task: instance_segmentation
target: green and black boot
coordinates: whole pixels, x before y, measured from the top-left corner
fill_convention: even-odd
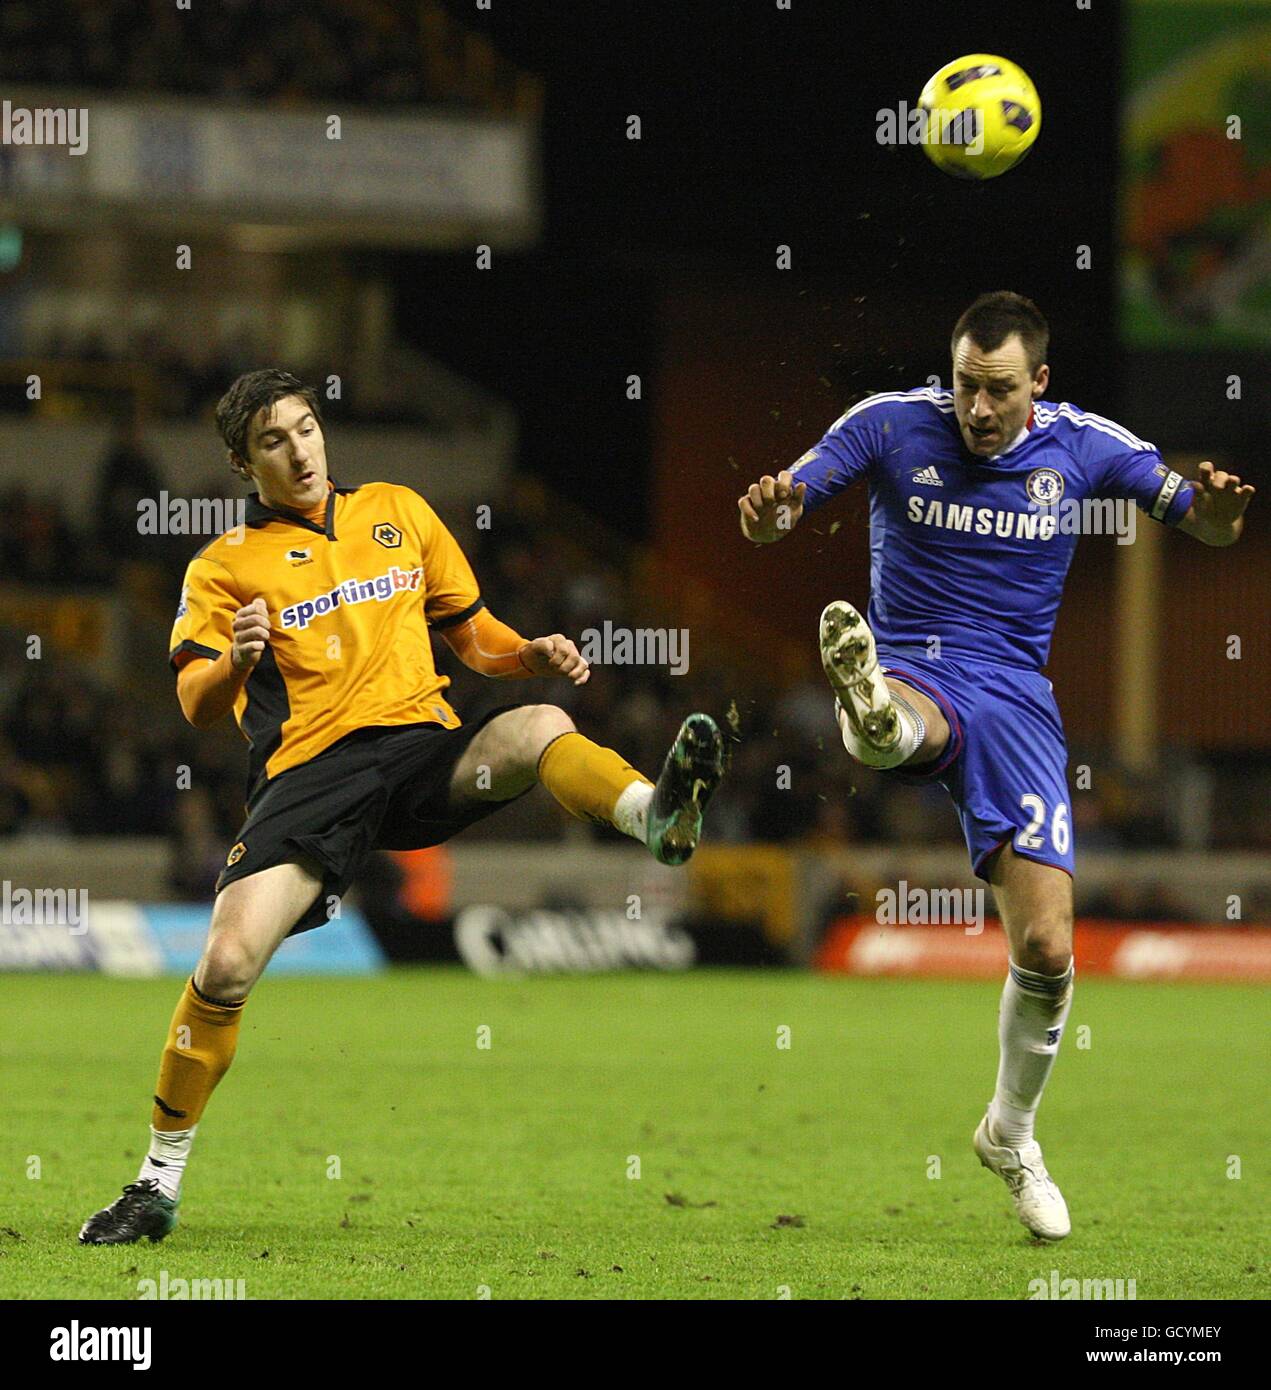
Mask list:
[[[155,1179],[144,1179],[124,1186],[122,1195],[108,1207],[97,1212],[85,1223],[79,1234],[79,1242],[84,1244],[107,1245],[132,1243],[144,1237],[155,1243],[161,1240],[176,1226],[178,1201],[163,1196]]]
[[[657,861],[669,865],[681,865],[691,856],[700,838],[703,811],[726,770],[724,739],[714,720],[705,713],[692,713],[685,719],[666,758],[656,783],[648,815],[647,845]]]

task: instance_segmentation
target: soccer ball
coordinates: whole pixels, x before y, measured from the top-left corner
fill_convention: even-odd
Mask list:
[[[926,115],[922,146],[930,159],[944,172],[966,179],[990,179],[1005,173],[1022,159],[1036,140],[1041,124],[1041,104],[1033,83],[1018,65],[1002,57],[986,54],[970,54],[945,65],[930,78],[920,95],[919,106]]]

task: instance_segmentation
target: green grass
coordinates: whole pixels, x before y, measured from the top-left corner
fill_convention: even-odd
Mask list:
[[[1135,1278],[1138,1298],[1267,1298],[1268,1012],[1262,990],[1082,981],[1038,1132],[1074,1214],[1074,1235],[1056,1248],[1031,1242],[1016,1220],[1003,1184],[978,1166],[969,1142],[995,1076],[996,985],[835,979],[799,974],[703,973],[487,982],[456,970],[415,970],[354,982],[267,978],[247,1007],[237,1060],[211,1103],[193,1150],[178,1229],[161,1245],[81,1249],[74,1239],[82,1221],[134,1177],[144,1146],[157,1057],[180,982],[8,976],[0,982],[0,1297],[131,1298],[144,1277],[245,1279],[248,1298],[402,1297],[587,1298],[1027,1298],[1030,1278]],[[491,1029],[492,1047],[477,1049],[479,1026]],[[1240,1156],[1242,1177],[1228,1178],[1229,1155]],[[776,1046],[780,1026],[792,1030],[789,1050]]]

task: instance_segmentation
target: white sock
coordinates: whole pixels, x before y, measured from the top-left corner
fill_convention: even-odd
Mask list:
[[[613,811],[613,823],[619,831],[643,843],[647,843],[647,832],[648,812],[653,796],[654,786],[642,781],[633,781],[620,795]]]
[[[186,1130],[165,1132],[151,1127],[152,1138],[149,1151],[139,1173],[138,1180],[155,1179],[163,1195],[173,1200],[178,1199],[184,1171],[197,1127],[197,1125]]]
[[[909,702],[893,692],[891,698],[898,717],[900,737],[896,745],[885,752],[878,750],[857,736],[839,701],[835,699],[835,711],[845,747],[851,756],[865,765],[877,768],[891,768],[901,765],[914,755],[925,739],[925,724],[918,712]]]
[[[1073,964],[1061,975],[1049,976],[1027,971],[1012,963],[1002,994],[999,1018],[1000,1061],[995,1093],[989,1108],[990,1137],[999,1143],[1016,1149],[1033,1139],[1035,1115],[1057,1054],[1073,994]]]

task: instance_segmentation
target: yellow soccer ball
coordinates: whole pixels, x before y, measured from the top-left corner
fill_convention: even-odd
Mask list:
[[[990,54],[970,54],[949,63],[934,74],[924,87],[918,102],[924,115],[923,148],[930,159],[944,172],[966,179],[990,179],[1009,171],[1026,155],[1036,140],[1041,126],[1041,106],[1037,91],[1026,73],[1010,60]]]

